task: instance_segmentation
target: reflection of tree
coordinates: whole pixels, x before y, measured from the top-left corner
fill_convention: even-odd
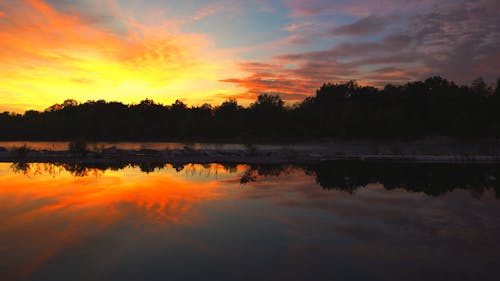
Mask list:
[[[289,173],[291,167],[283,165],[251,165],[247,170],[240,179],[240,183],[244,184],[256,181],[260,177],[279,176],[285,173]]]
[[[251,170],[247,170],[241,178],[240,181],[241,184],[245,184],[251,182],[255,182],[257,179],[257,175]]]
[[[476,196],[481,196],[486,190],[495,189],[496,196],[500,198],[500,165],[477,165],[441,164],[406,164],[384,163],[356,162],[333,162],[303,167],[307,175],[316,176],[316,182],[325,189],[335,189],[353,193],[358,189],[366,186],[371,183],[380,183],[388,190],[399,188],[412,192],[422,192],[431,196],[439,196],[457,189],[467,190]],[[258,181],[260,177],[277,176],[291,171],[291,167],[283,166],[253,165],[243,175],[239,181],[243,184]]]
[[[349,161],[345,162],[332,162],[302,167],[298,167],[286,165],[250,165],[240,178],[240,184],[246,184],[257,181],[262,178],[271,177],[277,177],[292,173],[298,169],[302,169],[307,175],[314,176],[318,184],[325,189],[334,189],[353,193],[358,189],[366,186],[371,183],[380,183],[388,190],[402,188],[411,192],[422,192],[431,196],[439,196],[457,189],[464,189],[479,197],[487,190],[495,189],[496,195],[500,199],[500,165],[485,165],[475,164],[471,165],[455,164],[419,164],[381,163]],[[176,164],[168,165],[162,162],[120,163],[34,163],[16,162],[11,165],[11,169],[16,173],[27,175],[39,174],[43,172],[55,175],[62,170],[67,171],[76,177],[83,177],[91,175],[99,175],[108,170],[119,170],[129,167],[139,167],[142,172],[149,173],[169,167],[173,168],[178,172],[185,170],[188,175],[194,176],[218,174],[220,170],[232,173],[239,171],[236,164]]]
[[[326,189],[333,188],[340,189],[352,193],[360,187],[366,186],[370,181],[368,176],[369,172],[367,169],[366,165],[358,165],[354,170],[348,162],[343,165],[328,165],[324,164],[315,166],[311,169],[312,173],[316,175],[316,182]]]
[[[30,163],[22,162],[14,162],[13,164],[12,162],[11,169],[16,173],[25,174],[25,175],[29,174],[30,170]]]
[[[28,175],[40,174],[44,172],[50,175],[54,176],[58,174],[61,170],[65,170],[75,177],[85,177],[91,175],[98,175],[102,174],[106,170],[119,170],[125,168],[130,164],[108,163],[109,164],[101,163],[92,164],[84,163],[35,163],[15,162],[11,165],[11,169],[16,173],[20,173]]]
[[[83,177],[88,176],[89,172],[90,171],[95,169],[84,166],[86,165],[72,163],[73,164],[63,164],[63,166],[65,169],[66,170],[76,177]]]
[[[165,164],[162,162],[143,162],[139,164],[138,165],[141,171],[147,173],[151,173],[155,171],[156,169],[160,170],[163,169]]]
[[[500,194],[500,183],[496,180],[500,178],[500,166],[496,165],[482,165],[436,164],[406,164],[384,163],[349,162],[336,162],[307,167],[307,169],[316,175],[317,182],[323,187],[327,189],[338,189],[353,192],[358,188],[363,187],[370,183],[382,183],[387,190],[401,188],[413,192],[422,192],[428,195],[435,196],[439,196],[456,189],[464,189],[478,195],[483,194],[486,190],[494,188],[498,197]]]
[[[143,172],[148,174],[156,171],[170,167],[174,169],[178,172],[185,170],[188,174],[195,175],[200,175],[205,174],[207,177],[214,174],[215,175],[222,171],[229,173],[236,173],[238,170],[238,165],[234,164],[187,164],[178,163],[169,165],[165,162],[153,161],[149,162],[145,161],[137,163],[115,162],[88,163],[82,162],[56,163],[36,163],[18,162],[12,163],[11,168],[13,172],[28,175],[40,174],[43,172],[47,173],[51,175],[55,175],[63,170],[68,172],[76,177],[84,177],[92,175],[99,175],[108,170],[116,171],[124,169],[128,167],[138,167]]]
[[[222,164],[223,167],[226,172],[233,173],[237,172],[237,164],[225,163],[227,164]]]
[[[176,171],[179,172],[183,170],[184,169],[184,165],[182,164],[174,164],[173,166]]]

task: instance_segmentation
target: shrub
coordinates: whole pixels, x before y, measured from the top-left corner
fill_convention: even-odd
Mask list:
[[[81,140],[77,141],[73,141],[68,144],[68,148],[71,153],[76,154],[83,156],[84,156],[88,153],[87,144],[85,141]]]
[[[27,154],[32,150],[25,144],[25,145],[18,147],[14,147],[12,151],[14,157],[19,158],[25,158]]]
[[[255,156],[256,155],[258,151],[256,145],[255,145],[252,143],[248,143],[244,144],[246,150],[248,154],[249,155],[251,156]]]

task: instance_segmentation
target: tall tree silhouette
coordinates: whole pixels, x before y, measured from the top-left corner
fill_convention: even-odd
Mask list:
[[[42,112],[29,110],[21,114],[6,112],[0,114],[0,140],[141,140],[150,141],[161,140],[206,139],[219,140],[239,137],[267,139],[314,139],[323,137],[345,139],[413,139],[436,135],[463,138],[500,137],[500,78],[494,88],[480,78],[474,80],[471,85],[458,85],[441,77],[437,76],[401,85],[387,85],[381,89],[368,86],[361,86],[354,81],[343,83],[325,83],[311,96],[292,106],[286,106],[279,95],[262,94],[248,107],[241,107],[236,100],[228,100],[217,106],[206,104],[190,107],[179,100],[168,106],[146,99],[136,104],[127,105],[119,102],[107,102],[102,100],[79,103],[74,100],[67,100],[62,103],[51,106]]]

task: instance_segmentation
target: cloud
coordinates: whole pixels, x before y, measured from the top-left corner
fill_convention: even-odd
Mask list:
[[[342,35],[353,36],[370,35],[379,33],[386,29],[387,27],[393,20],[392,18],[379,17],[371,15],[372,16],[365,17],[358,20],[351,24],[343,25],[333,29],[329,33],[332,35],[337,36]]]
[[[59,13],[73,16],[77,18],[82,22],[84,22],[89,25],[93,25],[102,29],[118,34],[123,34],[127,32],[127,26],[122,22],[123,15],[123,11],[121,11],[116,1],[106,0],[99,1],[79,0],[46,0],[45,3]]]
[[[189,19],[192,21],[199,21],[211,16],[221,13],[228,13],[233,14],[238,12],[241,5],[237,2],[231,1],[219,1],[215,2],[211,2],[207,4],[202,6],[193,12]]]
[[[482,0],[484,1],[462,1],[452,8],[418,15],[412,19],[409,27],[410,33],[418,48],[423,64],[444,75],[460,81],[469,81],[478,76],[482,76],[489,80],[495,79],[500,74],[495,66],[500,62],[500,29],[500,16],[497,12],[500,7],[499,1]]]
[[[394,34],[395,35],[388,36],[379,41],[372,42],[374,41],[352,43],[348,42],[338,44],[328,50],[320,51],[303,52],[279,55],[275,57],[282,60],[314,60],[323,61],[343,59],[376,53],[384,53],[397,51],[409,46],[411,38],[404,35]]]
[[[328,3],[327,1],[307,0],[284,0],[286,5],[291,8],[291,12],[292,16],[300,17],[304,17],[313,16],[331,9],[332,3]]]
[[[46,105],[38,107],[44,108],[58,101],[61,95],[79,100],[100,96],[132,103],[145,96],[167,103],[180,97],[191,101],[210,100],[211,95],[235,95],[252,98],[261,93],[279,93],[292,100],[314,94],[314,90],[325,82],[355,79],[362,83],[385,84],[425,78],[431,75],[441,75],[460,83],[468,82],[481,75],[489,82],[499,77],[500,50],[500,2],[495,0],[433,0],[411,1],[387,0],[376,1],[362,0],[342,1],[320,0],[295,0],[246,2],[242,1],[199,1],[191,2],[91,0],[22,0],[18,1],[0,1],[0,92],[21,98],[15,104],[33,103],[33,95]],[[228,41],[239,43],[236,48],[218,49]],[[233,22],[241,17],[241,22]]]
[[[229,97],[250,100],[254,100],[258,95],[263,94],[279,95],[288,100],[301,100],[306,97],[311,90],[309,82],[300,80],[300,77],[293,75],[293,70],[288,71],[289,76],[286,75],[287,71],[281,68],[282,72],[277,72],[276,70],[279,66],[269,64],[251,63],[241,65],[241,67],[249,72],[256,72],[247,77],[241,78],[230,78],[221,80],[222,82],[235,84],[243,88],[247,89],[246,93],[239,93],[225,97]]]
[[[396,0],[378,0],[380,1],[364,0],[336,1],[326,0],[284,0],[285,5],[289,8],[292,16],[297,17],[307,17],[312,18],[320,16],[337,15],[346,15],[360,17],[366,17],[370,15],[387,15],[396,14],[403,15],[419,11],[424,12],[437,9],[446,9],[455,5],[458,0],[410,0],[406,1]]]
[[[31,108],[42,109],[60,101],[61,97],[85,101],[89,99],[107,99],[134,102],[147,97],[167,103],[180,97],[169,97],[168,93],[174,95],[183,94],[194,100],[200,92],[198,88],[208,84],[213,87],[220,87],[211,81],[218,81],[218,74],[226,66],[225,61],[219,54],[208,50],[212,42],[203,34],[181,32],[177,23],[151,13],[146,21],[139,21],[132,14],[113,19],[112,26],[120,25],[125,28],[115,29],[110,26],[110,22],[95,22],[91,14],[81,14],[77,12],[85,10],[82,3],[71,6],[68,1],[47,2],[39,0],[27,0],[16,2],[0,2],[0,8],[6,16],[0,18],[0,90],[17,96],[17,104],[36,104]],[[14,108],[15,104],[4,104],[4,108]],[[116,13],[121,13],[120,7],[113,7]]]
[[[286,25],[283,29],[289,32],[294,32],[302,29],[309,26],[314,25],[314,23],[312,22],[300,22],[298,23],[294,23]]]
[[[328,50],[282,54],[272,58],[273,63],[252,62],[242,63],[241,68],[246,72],[251,74],[245,78],[228,78],[221,81],[235,84],[246,89],[255,96],[261,93],[270,92],[280,94],[285,98],[299,100],[305,96],[313,94],[315,90],[324,83],[330,81],[345,81],[362,77],[363,73],[372,74],[358,69],[364,66],[376,64],[391,64],[404,61],[412,63],[412,54],[406,54],[397,58],[388,55],[398,50],[409,48],[411,39],[404,35],[395,34],[384,38],[377,42],[341,43]],[[390,73],[386,73],[382,78],[386,79]],[[358,59],[361,54],[363,59]]]
[[[361,15],[352,23],[339,26],[313,38],[303,36],[293,40],[288,40],[287,44],[309,43],[317,39],[333,38],[333,44],[328,48],[310,51],[285,52],[269,58],[266,68],[266,77],[284,77],[289,89],[293,88],[293,81],[297,81],[296,93],[307,94],[302,91],[309,90],[309,95],[314,94],[314,89],[329,81],[335,82],[355,79],[362,83],[382,86],[387,83],[403,83],[413,80],[421,80],[433,75],[440,75],[460,83],[467,83],[480,76],[491,82],[499,76],[498,65],[500,65],[500,21],[500,2],[491,0],[435,1],[411,1],[396,5],[395,1],[385,1],[386,5],[393,3],[384,13],[372,2],[362,1],[355,1],[351,4],[342,4],[316,0],[302,1],[285,1],[292,9],[293,16],[308,17],[308,22],[321,21],[320,15],[336,9],[336,13],[344,12],[350,15]],[[256,87],[262,78],[260,70],[247,68],[243,69],[250,72],[244,84],[241,80],[224,80],[246,88],[251,92],[255,92]],[[367,4],[363,13],[357,8],[362,2]],[[405,8],[418,6],[420,8],[409,13]],[[292,32],[301,25],[289,25]],[[355,36],[355,39],[342,38],[346,36]]]

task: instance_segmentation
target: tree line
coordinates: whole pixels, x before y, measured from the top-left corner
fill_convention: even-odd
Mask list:
[[[288,107],[279,95],[262,94],[248,107],[240,106],[236,100],[230,99],[217,106],[206,104],[190,107],[178,100],[170,105],[159,104],[149,99],[130,105],[102,100],[79,103],[73,100],[67,100],[63,103],[54,105],[43,111],[28,110],[23,115],[6,112],[0,114],[0,140],[72,140],[76,139],[118,141],[126,140],[153,141],[200,139],[204,140],[251,139],[310,139],[325,138],[348,139],[394,139],[407,140],[433,136],[448,136],[458,138],[500,137],[500,78],[494,88],[479,78],[473,81],[471,85],[460,85],[440,77],[432,77],[422,81],[410,82],[403,85],[387,85],[381,89],[369,86],[362,86],[353,81],[342,83],[326,83],[317,90],[315,95]]]

